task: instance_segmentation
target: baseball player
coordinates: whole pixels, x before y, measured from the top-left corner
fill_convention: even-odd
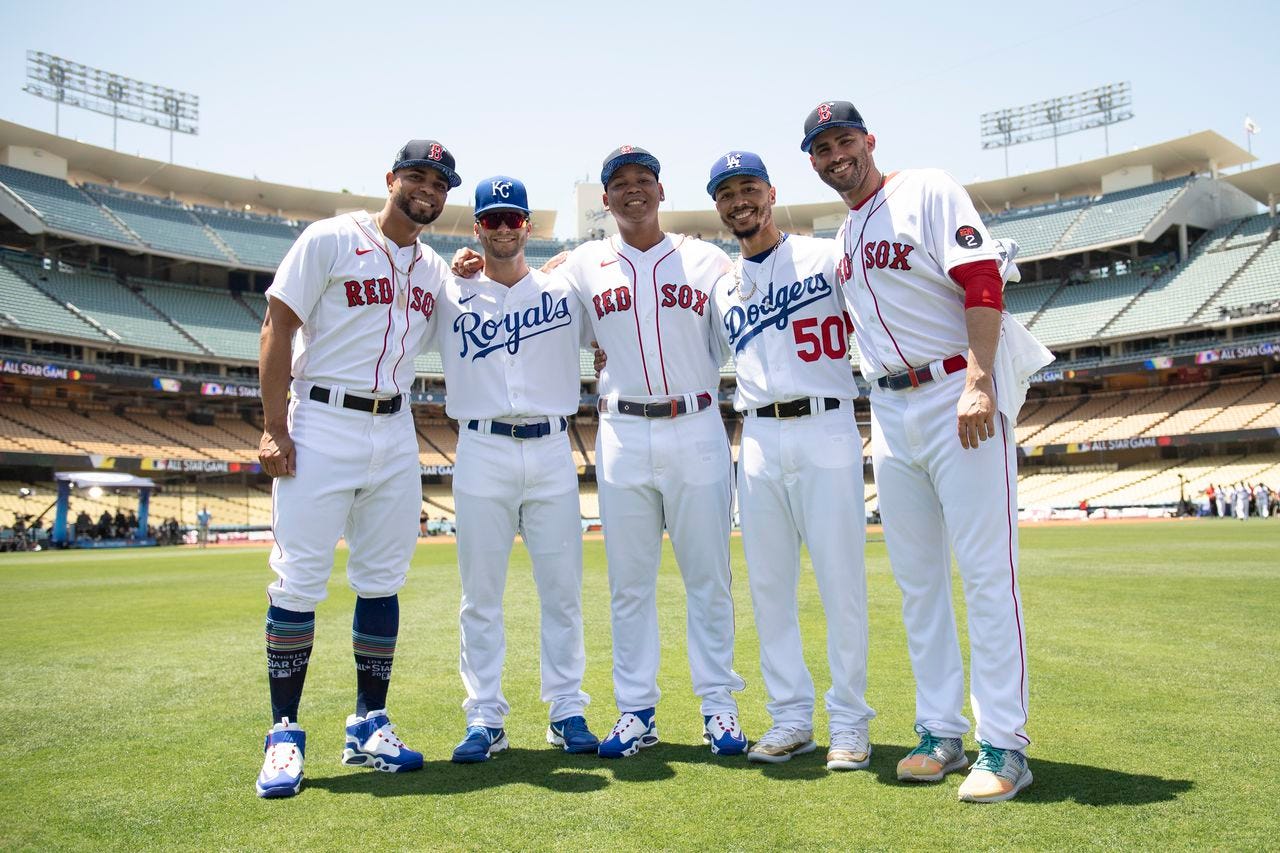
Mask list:
[[[414,359],[433,329],[437,295],[448,273],[443,261],[417,239],[423,228],[441,215],[448,190],[459,185],[452,154],[435,140],[413,140],[399,151],[386,178],[388,198],[381,212],[341,215],[309,225],[285,257],[268,292],[269,304],[262,331],[260,371],[265,426],[258,453],[264,471],[273,477],[273,528],[276,540],[269,562],[278,579],[268,587],[266,634],[269,682],[274,722],[266,738],[264,763],[255,788],[260,797],[292,796],[302,783],[305,736],[296,719],[314,634],[314,610],[324,598],[338,538],[344,534],[350,550],[347,577],[357,595],[352,633],[357,675],[356,710],[347,720],[342,763],[391,772],[420,769],[424,758],[401,742],[384,709],[399,625],[398,597],[416,544],[416,522],[422,498],[417,443],[406,394],[414,379]]]
[[[1268,518],[1270,514],[1270,490],[1265,484],[1259,483],[1256,488],[1256,500],[1258,513],[1261,518]]]
[[[659,649],[656,591],[664,525],[669,534],[688,597],[687,636],[693,688],[702,699],[703,735],[715,755],[736,755],[747,751],[733,693],[745,685],[733,668],[734,616],[730,588],[729,540],[731,503],[731,463],[725,430],[716,405],[718,371],[726,353],[716,331],[711,295],[730,271],[729,257],[714,245],[661,232],[658,205],[664,198],[658,159],[640,147],[622,146],[605,157],[601,175],[605,202],[618,224],[618,237],[581,244],[557,271],[584,302],[596,339],[610,357],[600,379],[600,424],[596,442],[597,472],[611,592],[615,696],[621,716],[598,750],[602,757],[626,757],[659,742],[655,718]]]
[[[781,233],[771,217],[776,195],[764,164],[756,154],[734,150],[714,161],[707,187],[723,223],[739,240],[742,258],[732,280],[723,279],[712,296],[720,333],[735,357],[737,384],[734,407],[745,416],[736,482],[743,540],[772,726],[748,751],[748,760],[776,763],[817,748],[813,738],[814,684],[804,660],[798,617],[797,589],[801,540],[809,549],[827,621],[827,648],[832,684],[825,697],[830,729],[829,770],[860,769],[870,765],[869,722],[874,714],[865,701],[867,650],[867,594],[864,562],[865,522],[861,443],[853,415],[853,400],[858,393],[848,358],[849,329],[843,297],[836,280],[834,241]]]
[[[1236,484],[1233,494],[1233,498],[1235,506],[1235,515],[1239,520],[1244,521],[1248,518],[1249,512],[1249,501],[1251,493],[1250,487],[1242,481]]]
[[[802,145],[819,177],[838,192],[851,210],[840,231],[839,278],[853,313],[864,375],[871,385],[873,461],[890,562],[903,595],[903,611],[917,692],[916,727],[921,742],[898,765],[899,780],[932,781],[967,765],[961,738],[970,727],[962,713],[964,676],[951,601],[950,556],[953,551],[964,582],[971,650],[971,690],[980,754],[958,794],[966,802],[1009,800],[1033,781],[1026,759],[1027,679],[1024,622],[1017,581],[1016,455],[1012,424],[1025,396],[1025,378],[1053,357],[1002,311],[1001,257],[962,186],[941,170],[919,169],[883,174],[874,163],[875,142],[854,105],[844,100],[820,103],[806,118]]]
[[[460,670],[465,689],[466,735],[451,757],[458,764],[484,761],[508,746],[504,723],[510,708],[500,686],[505,648],[502,600],[514,536],[519,530],[530,553],[540,601],[542,700],[551,704],[547,741],[574,753],[595,752],[599,743],[583,717],[589,698],[581,689],[585,660],[581,607],[582,553],[577,473],[566,429],[580,402],[579,353],[583,323],[583,305],[561,280],[527,268],[524,251],[531,229],[526,187],[514,177],[494,176],[477,184],[474,231],[484,250],[484,273],[469,279],[449,279],[441,292],[437,338],[448,388],[446,412],[458,421],[459,437],[453,480],[459,564],[462,585]]]

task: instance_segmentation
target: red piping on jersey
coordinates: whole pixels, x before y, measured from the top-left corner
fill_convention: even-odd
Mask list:
[[[386,248],[383,240],[375,240],[353,215],[352,220],[356,225],[382,253],[387,258],[391,273],[393,296],[398,289],[397,271],[393,260]],[[392,325],[392,310],[394,303],[390,303],[387,310],[387,324],[384,334],[382,350],[375,364],[375,372],[372,392],[378,392],[380,382],[379,375],[380,365],[386,353],[388,336]],[[416,245],[415,256],[409,267],[406,289],[411,285],[411,274],[415,264],[422,258],[421,245]],[[408,329],[408,294],[406,293],[406,336]],[[401,345],[402,353],[396,363],[397,367],[404,354],[403,335]],[[395,380],[393,367],[393,382],[399,394],[398,381]]]
[[[877,317],[906,368],[911,369],[912,365],[908,362],[897,343],[895,338],[882,317],[878,304],[878,300],[870,284],[866,269],[866,261],[862,249],[865,230],[872,216],[887,203],[888,196],[886,192],[885,198],[870,211],[865,219],[859,235],[857,255],[861,264],[863,276],[869,293],[872,297]],[[877,193],[884,188],[884,183],[877,189]]]
[[[857,211],[884,188],[889,180],[896,176],[899,172],[895,171],[882,176],[882,183],[872,193],[865,197],[849,209]]]
[[[1016,574],[1013,547],[1013,521],[1011,517],[1011,508],[1014,504],[1009,481],[1009,470],[1008,425],[1004,414],[1000,413],[1004,451],[1004,463],[1006,498],[1006,523],[1010,577],[1010,591],[1014,612],[1020,661],[1019,697],[1024,716],[1023,728],[1029,718],[1025,702],[1026,668],[1024,642],[1017,592]],[[1030,745],[1030,739],[1024,735],[1014,732],[1020,738]]]
[[[392,371],[393,384],[395,385],[396,393],[399,394],[400,390],[396,376],[396,372],[405,354],[405,342],[410,326],[409,311],[411,280],[411,274],[406,282],[405,305],[405,328],[400,341],[401,352],[394,365]],[[393,293],[396,289],[394,276],[393,278]]]
[[[660,320],[661,314],[660,307],[660,301],[658,297],[657,274],[657,269],[661,262],[674,253],[683,242],[685,237],[681,236],[680,242],[675,244],[670,252],[658,259],[653,266],[653,287],[655,302],[655,326],[664,384],[664,394],[669,394],[669,387],[665,371],[665,360],[663,354]]]
[[[633,296],[632,308],[636,326],[639,355],[643,370],[647,388],[647,393],[652,397],[652,389],[647,370],[647,366],[644,356],[643,344],[638,315],[638,307]],[[615,249],[615,254],[619,260],[626,261],[632,271],[633,285],[633,295],[638,289],[638,273],[633,263],[619,251]]]

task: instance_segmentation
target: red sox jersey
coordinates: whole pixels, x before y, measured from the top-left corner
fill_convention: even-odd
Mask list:
[[[964,314],[964,291],[947,274],[958,265],[984,260],[1000,260],[1000,250],[987,232],[964,188],[947,173],[936,169],[907,169],[888,176],[879,191],[850,212],[836,239],[843,249],[836,273],[854,314],[863,375],[869,380],[968,352],[968,337]]]
[[[556,270],[579,296],[592,323],[594,338],[609,357],[600,379],[600,394],[627,398],[666,397],[716,389],[719,382],[719,368],[727,354],[714,327],[716,316],[710,299],[721,277],[731,276],[731,262],[724,252],[712,244],[666,233],[662,241],[644,253],[624,243],[619,237],[583,244]]]
[[[306,229],[285,256],[266,295],[283,301],[303,321],[293,345],[292,377],[324,386],[342,386],[353,393],[389,395],[408,391],[415,377],[414,360],[434,327],[437,294],[449,273],[446,265],[432,249],[418,242],[403,248],[383,236],[369,212],[357,212],[315,222]]]
[[[790,235],[760,264],[743,259],[738,276],[725,278],[715,292],[718,332],[736,360],[737,387],[734,404],[738,412],[804,397],[854,398],[859,395],[849,360],[850,322],[836,278],[835,241]]]
[[[454,419],[511,419],[534,416],[568,416],[576,413],[580,402],[580,352],[583,324],[583,305],[563,279],[533,271],[509,288],[480,274],[470,279],[449,278],[442,289],[437,309],[439,316],[435,342],[441,353],[448,386],[446,405],[447,414]]]

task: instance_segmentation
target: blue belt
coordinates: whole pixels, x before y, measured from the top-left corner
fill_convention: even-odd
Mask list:
[[[527,424],[513,424],[490,420],[488,432],[492,434],[499,435],[519,440],[524,440],[544,437],[555,432],[562,432],[566,429],[567,421],[564,417],[559,417],[559,429],[554,429],[551,420]],[[474,431],[481,431],[481,420],[470,420],[467,424],[467,428]]]

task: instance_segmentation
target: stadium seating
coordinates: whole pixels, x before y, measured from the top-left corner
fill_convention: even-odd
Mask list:
[[[86,189],[91,197],[128,226],[145,244],[158,251],[189,257],[203,258],[224,264],[237,261],[215,243],[210,233],[194,215],[175,202],[129,193],[125,193],[90,184]]]
[[[1105,336],[1120,336],[1171,329],[1185,324],[1223,283],[1239,269],[1257,248],[1251,246],[1211,252],[1204,251],[1193,255],[1189,261],[1154,282],[1130,303],[1129,307],[1100,331]]]
[[[202,287],[169,283],[138,278],[130,280],[148,301],[181,326],[185,332],[207,349],[218,356],[256,362],[258,358],[261,317],[256,317],[244,305],[231,298],[228,291]]]
[[[111,275],[53,265],[47,270],[35,259],[28,256],[11,255],[8,260],[13,269],[61,302],[71,304],[119,336],[119,342],[126,346],[180,353],[204,355],[203,351],[131,291],[123,286]]]
[[[234,252],[238,259],[248,266],[273,270],[277,267],[300,233],[300,229],[295,228],[279,220],[204,207],[196,207],[193,211],[196,218],[215,232],[220,240]]]
[[[51,335],[92,341],[99,345],[112,343],[110,338],[70,311],[10,266],[18,256],[5,253],[5,263],[0,263],[0,328],[23,331],[40,336]],[[30,269],[18,261],[15,269]]]
[[[1049,299],[1061,286],[1061,282],[1054,280],[1047,280],[1042,282],[1013,284],[1006,286],[1004,293],[1005,308],[1023,325],[1028,325]]]
[[[1057,210],[1047,213],[1034,213],[1026,215],[1006,214],[988,223],[988,231],[994,238],[1011,238],[1017,241],[1021,258],[1048,254],[1058,243],[1066,231],[1081,215],[1081,208],[1074,207],[1064,210]]]
[[[1125,274],[1072,285],[1059,289],[1045,304],[1030,330],[1045,345],[1051,347],[1069,343],[1078,343],[1092,340],[1105,325],[1150,282],[1136,274]]]
[[[1237,226],[1223,244],[1223,248],[1233,248],[1263,242],[1273,230],[1277,228],[1279,220],[1268,213],[1264,213],[1238,221]]]
[[[1280,240],[1276,240],[1257,252],[1239,272],[1236,278],[1224,287],[1194,318],[1197,322],[1210,323],[1220,319],[1226,310],[1242,308],[1256,304],[1266,305],[1280,301]]]
[[[86,193],[62,180],[0,164],[0,182],[39,214],[50,228],[117,244],[137,245],[135,239],[110,218]]]
[[[1157,215],[1167,207],[1188,183],[1184,177],[1132,189],[1106,194],[1084,210],[1079,217],[1066,230],[1055,250],[1062,252],[1113,242],[1141,234]]]

